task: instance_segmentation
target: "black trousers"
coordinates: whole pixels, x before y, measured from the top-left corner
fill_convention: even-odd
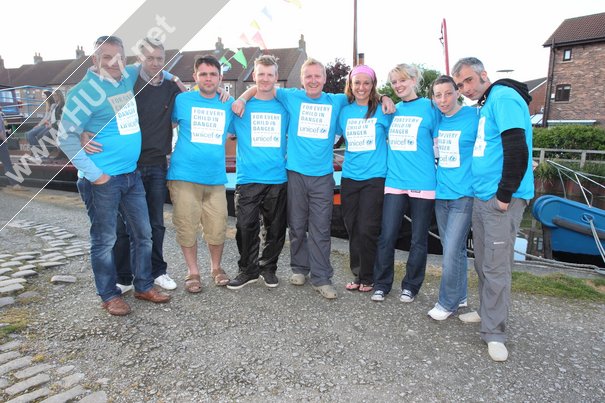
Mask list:
[[[355,276],[355,281],[367,285],[373,284],[373,271],[376,255],[378,238],[380,233],[382,216],[382,208],[384,197],[384,178],[372,178],[367,180],[359,181],[347,178],[341,178],[341,205],[344,224],[349,236],[350,266],[351,270]]]
[[[286,212],[287,198],[287,184],[262,184],[254,183],[250,184],[237,185],[234,198],[236,215],[236,240],[240,258],[238,262],[239,270],[251,275],[257,275],[263,271],[269,270],[274,273],[277,269],[277,262],[285,241],[287,218]],[[260,249],[262,239],[262,252]]]

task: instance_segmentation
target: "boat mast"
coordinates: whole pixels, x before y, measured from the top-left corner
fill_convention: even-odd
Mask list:
[[[352,65],[353,67],[357,65],[358,63],[357,42],[357,0],[353,0],[353,7],[354,5],[353,14],[353,52]]]

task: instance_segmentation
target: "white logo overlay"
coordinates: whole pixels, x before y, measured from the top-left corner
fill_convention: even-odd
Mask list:
[[[281,145],[281,121],[282,117],[280,114],[268,113],[263,113],[253,112],[251,115],[251,143],[252,147],[262,147],[279,148]]]
[[[439,166],[443,168],[456,168],[460,167],[460,159],[459,142],[461,131],[445,131],[439,130],[438,137],[439,162]]]
[[[392,150],[401,151],[417,151],[417,139],[419,127],[422,121],[422,117],[408,116],[395,116],[389,130],[389,145]]]
[[[226,116],[225,111],[219,109],[207,108],[193,107],[191,114],[191,139],[192,143],[200,143],[220,145],[222,144],[222,139],[225,129]]]
[[[376,118],[362,119],[357,118],[353,119],[348,119],[346,128],[347,150],[350,152],[355,152],[372,151],[376,149]]]
[[[484,130],[485,126],[485,117],[481,117],[478,124],[478,129],[473,151],[473,157],[483,157],[485,154],[486,143],[485,140],[485,134]]]
[[[117,125],[120,135],[129,135],[137,133],[140,131],[136,103],[136,101],[132,92],[125,93],[109,97],[108,100],[114,111]]]
[[[298,125],[298,135],[302,137],[318,139],[328,139],[332,110],[332,105],[302,103],[301,106]]]

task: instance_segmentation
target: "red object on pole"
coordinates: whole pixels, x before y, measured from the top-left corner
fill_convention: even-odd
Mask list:
[[[448,45],[447,32],[446,19],[444,18],[442,22],[441,30],[444,49],[445,59],[445,65],[446,75],[450,75],[449,66],[449,54]]]
[[[354,5],[353,16],[354,21],[353,22],[353,52],[352,65],[353,67],[357,65],[358,64],[357,43],[357,0],[354,0],[353,5]]]

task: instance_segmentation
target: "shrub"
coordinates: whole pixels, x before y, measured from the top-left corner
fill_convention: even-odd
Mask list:
[[[605,150],[605,129],[597,127],[585,126],[578,126],[571,125],[567,126],[557,126],[549,128],[534,128],[533,133],[533,147],[538,148],[570,149],[579,150]]]

